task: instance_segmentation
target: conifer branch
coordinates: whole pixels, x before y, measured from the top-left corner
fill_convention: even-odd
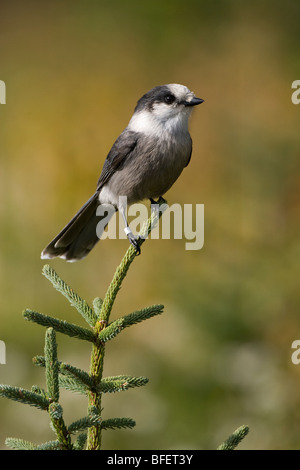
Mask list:
[[[46,382],[48,394],[51,400],[57,402],[59,401],[59,386],[58,373],[57,350],[56,338],[55,331],[51,328],[46,329],[45,344],[45,356],[46,378]]]
[[[57,361],[59,372],[62,375],[67,377],[64,378],[59,376],[59,385],[70,390],[76,391],[80,393],[87,393],[88,390],[94,390],[95,386],[94,382],[91,376],[86,372],[69,364]],[[45,356],[36,356],[32,359],[34,364],[41,367],[45,367],[46,365]]]
[[[110,393],[129,390],[127,389],[143,386],[147,384],[149,380],[145,377],[134,377],[123,375],[119,375],[121,376],[108,377],[101,380],[100,389],[102,393]]]
[[[49,400],[49,397],[46,391],[40,387],[36,385],[34,385],[31,387],[31,391],[33,392],[41,395],[48,400]]]
[[[60,387],[75,393],[84,394],[82,395],[87,395],[90,390],[88,386],[80,381],[80,380],[74,377],[64,376],[60,375],[59,378],[59,385]]]
[[[149,380],[145,377],[135,377],[124,375],[113,376],[102,378],[101,382],[96,386],[93,379],[88,373],[69,364],[57,361],[59,372],[59,386],[71,391],[82,394],[86,394],[90,391],[97,391],[100,393],[110,393],[128,390],[130,388],[139,387],[147,384]],[[46,366],[45,356],[35,356],[33,359],[34,364],[42,367]],[[36,390],[32,390],[45,395],[47,393],[38,387]]]
[[[8,447],[14,450],[37,450],[38,446],[33,443],[22,439],[14,438],[6,438],[5,443],[7,446]]]
[[[109,318],[115,299],[130,266],[137,254],[136,250],[130,245],[109,286],[103,301],[97,296],[93,302],[93,309],[67,285],[49,265],[44,266],[43,271],[44,276],[50,281],[57,291],[63,294],[87,322],[90,329],[27,309],[23,313],[24,319],[46,326],[44,356],[36,356],[33,360],[35,365],[45,368],[46,390],[34,384],[30,390],[6,385],[0,385],[0,396],[39,408],[48,412],[53,430],[58,438],[39,445],[20,439],[8,438],[6,442],[8,447],[15,449],[32,450],[73,450],[82,449],[87,445],[87,450],[100,449],[101,443],[101,431],[107,429],[132,428],[136,423],[130,418],[114,418],[103,420],[101,416],[101,394],[128,390],[128,389],[145,385],[149,380],[144,377],[134,377],[126,375],[120,375],[102,378],[105,348],[106,342],[118,335],[125,328],[161,313],[164,306],[157,305],[133,312],[109,323]],[[91,365],[89,373],[73,366],[59,361],[57,354],[56,331],[92,343]],[[63,409],[59,401],[61,387],[88,396],[88,415],[66,426],[63,416]],[[158,210],[153,211],[150,218],[141,230],[138,245],[142,245],[166,207],[162,198],[158,206]],[[72,444],[71,435],[79,433],[76,440]],[[87,434],[81,432],[87,430]]]
[[[101,424],[101,419],[100,415],[96,414],[92,414],[87,416],[76,421],[69,425],[68,430],[69,433],[72,434],[83,431],[89,428],[89,427]]]
[[[72,306],[75,307],[85,320],[90,326],[94,326],[96,322],[97,318],[93,309],[89,306],[85,300],[84,300],[67,285],[60,277],[50,265],[45,265],[42,271],[43,275],[51,282],[57,291],[58,291],[67,298]]]
[[[44,443],[37,446],[35,450],[62,450],[62,448],[61,443],[57,440],[53,440]]]
[[[32,359],[33,364],[40,367],[45,367],[45,357],[40,355],[36,355],[38,356],[34,356]]]
[[[135,421],[130,418],[110,418],[112,419],[103,420],[101,424],[101,429],[113,429],[132,428],[136,425]]]
[[[93,342],[97,339],[93,331],[68,322],[51,317],[47,315],[36,312],[29,309],[26,309],[23,313],[24,318],[26,319],[47,327],[52,327],[56,331],[67,335],[73,337],[87,341]]]
[[[80,434],[79,434],[73,445],[74,450],[84,450],[85,444],[86,446],[87,437],[87,433],[82,433]]]
[[[98,336],[99,342],[104,343],[112,339],[120,333],[124,327],[124,322],[123,318],[120,318],[111,323],[106,327],[99,332]]]
[[[99,319],[100,314],[103,302],[103,300],[101,298],[97,297],[93,300],[93,306],[94,312],[96,316],[96,322],[98,318]],[[94,323],[93,327],[95,325]]]
[[[153,317],[162,313],[163,311],[164,306],[162,305],[155,305],[136,311],[124,316],[123,319],[124,320],[123,327],[124,328],[128,327],[132,325]]]
[[[91,376],[86,372],[69,364],[64,363],[60,363],[60,373],[65,376],[73,378],[80,382],[81,384],[90,390],[96,389],[95,388],[95,384]]]
[[[249,427],[245,425],[243,425],[234,431],[232,435],[231,435],[219,446],[217,450],[234,450],[245,437],[249,432]]]
[[[38,408],[42,410],[48,410],[49,405],[50,401],[46,398],[38,393],[33,392],[26,389],[7,385],[0,384],[0,396],[22,403],[31,405],[32,406]]]
[[[72,446],[70,434],[69,434],[63,418],[63,412],[62,408],[60,404],[56,402],[50,404],[49,409],[49,413],[51,420],[52,427],[56,434],[60,444],[62,450],[72,450]]]
[[[118,319],[111,323],[100,331],[98,336],[98,340],[104,343],[112,339],[120,333],[123,329],[132,325],[143,321],[157,315],[162,313],[163,309],[163,305],[156,305],[133,312]]]
[[[95,330],[98,332],[102,330],[102,321],[108,323],[110,314],[117,294],[127,273],[130,266],[137,254],[136,249],[131,245],[130,245],[121,263],[117,269],[107,291],[102,304],[98,321],[95,326]],[[153,229],[155,228],[160,218],[167,206],[166,201],[161,197],[158,206],[158,210],[153,211],[147,222],[143,226],[139,235],[138,243],[140,247]]]
[[[44,356],[36,356],[33,360],[35,365],[45,368],[46,390],[36,385],[32,386],[31,390],[0,384],[0,396],[26,404],[48,412],[52,428],[58,438],[38,445],[22,439],[12,438],[6,438],[6,444],[10,449],[27,450],[82,450],[86,446],[87,450],[99,450],[101,446],[101,430],[113,429],[133,428],[136,422],[130,418],[118,418],[102,419],[101,397],[103,393],[114,393],[145,385],[149,380],[144,377],[135,377],[123,375],[102,378],[106,342],[118,335],[123,329],[162,313],[163,305],[154,305],[131,313],[109,323],[110,316],[116,296],[119,291],[130,266],[137,254],[136,250],[130,245],[117,269],[109,286],[103,300],[96,296],[93,302],[93,308],[69,287],[49,265],[44,266],[43,271],[44,276],[51,282],[55,289],[64,295],[77,310],[89,325],[89,329],[27,309],[23,313],[25,319],[39,324],[47,328],[45,338]],[[71,365],[58,361],[56,338],[56,331],[92,343],[92,349],[90,369],[89,373]],[[86,416],[66,425],[63,416],[63,409],[59,401],[61,386],[71,391],[88,396],[88,411]],[[142,245],[166,208],[165,201],[161,198],[151,216],[141,230],[138,245]],[[249,432],[249,427],[241,426],[222,444],[218,448],[218,450],[233,450]],[[71,436],[79,434],[72,444]]]
[[[90,373],[96,384],[101,384],[105,349],[105,342],[114,337],[120,332],[123,326],[123,320],[114,322],[108,326],[110,314],[112,310],[114,302],[129,268],[137,254],[136,248],[130,245],[116,271],[104,297],[94,330],[100,340],[93,344],[91,360]],[[138,244],[141,246],[152,230],[157,224],[166,207],[167,209],[166,201],[161,197],[155,211],[151,211],[151,215],[143,227],[139,235]],[[101,434],[102,424],[89,428],[88,433],[87,450],[99,450],[101,447]],[[89,391],[89,406],[95,406],[100,412],[101,408],[101,393]],[[107,331],[102,333],[103,329]]]

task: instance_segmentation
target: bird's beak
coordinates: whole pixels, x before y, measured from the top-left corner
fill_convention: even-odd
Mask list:
[[[204,102],[204,100],[196,97],[194,97],[189,101],[184,101],[184,103],[183,103],[186,107],[191,106],[199,105],[200,104]]]

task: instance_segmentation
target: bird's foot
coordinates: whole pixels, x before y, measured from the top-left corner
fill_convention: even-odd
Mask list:
[[[152,198],[150,198],[150,201],[151,205],[159,205],[165,202],[164,198],[161,195],[157,201],[156,201]]]
[[[139,242],[140,238],[141,237],[137,237],[131,233],[132,234],[127,235],[128,239],[131,244],[135,249],[136,250],[136,254],[137,256],[141,254],[141,250]]]
[[[140,237],[134,235],[129,227],[127,226],[124,230],[131,245],[135,248],[137,256],[141,254],[141,250],[139,242],[140,238]]]
[[[153,213],[156,215],[158,215],[160,210],[162,210],[161,206],[163,206],[163,204],[166,204],[166,200],[162,197],[160,196],[158,200],[156,201],[152,198],[150,198],[151,208],[151,213]]]

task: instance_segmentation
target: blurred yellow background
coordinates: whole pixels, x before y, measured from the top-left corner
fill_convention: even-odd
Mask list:
[[[151,379],[144,388],[107,396],[103,400],[103,417],[129,416],[136,420],[138,426],[128,431],[105,431],[103,449],[215,449],[238,425],[249,424],[250,432],[239,449],[292,449],[300,447],[300,367],[291,363],[292,341],[300,339],[299,284],[299,135],[300,107],[291,103],[291,83],[300,77],[300,3],[296,0],[278,1],[196,0],[60,1],[47,2],[29,1],[0,2],[0,77],[7,85],[6,105],[0,105],[0,339],[7,344],[7,365],[0,365],[0,382],[25,387],[44,384],[44,371],[32,365],[31,357],[43,353],[45,328],[23,321],[21,310],[28,308],[84,325],[78,314],[41,274],[40,252],[92,194],[106,156],[114,140],[126,126],[138,99],[153,86],[172,82],[185,84],[206,102],[194,110],[190,126],[194,149],[191,163],[165,197],[169,203],[205,204],[205,245],[201,251],[186,251],[184,240],[150,240],[143,245],[142,254],[133,263],[113,310],[112,319],[156,302],[166,305],[164,314],[126,330],[107,346],[104,375],[143,375]],[[88,302],[103,295],[128,245],[127,240],[105,240],[85,260],[71,265],[59,259],[50,264]],[[0,399],[0,449],[9,435],[40,443],[53,438],[46,413],[18,403]],[[59,359],[89,369],[90,345],[58,334]],[[86,414],[86,399],[64,391],[62,401],[67,423]]]

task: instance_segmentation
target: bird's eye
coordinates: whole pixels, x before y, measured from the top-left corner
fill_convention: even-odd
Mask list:
[[[164,99],[165,103],[168,104],[172,104],[175,100],[175,99],[174,95],[170,94],[169,94],[165,96]]]

